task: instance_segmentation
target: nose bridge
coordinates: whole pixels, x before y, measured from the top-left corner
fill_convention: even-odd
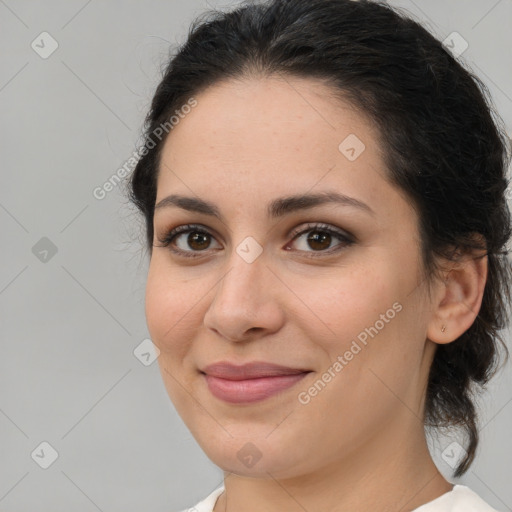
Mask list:
[[[234,299],[236,306],[236,301],[243,299],[244,303],[248,301],[255,300],[260,293],[265,291],[263,286],[266,281],[265,274],[269,272],[262,249],[258,251],[253,242],[245,240],[234,248],[228,263],[229,269],[219,284],[217,291],[217,295],[222,295],[222,299],[230,301]]]
[[[251,246],[252,241],[245,241],[234,247],[228,262],[228,269],[215,288],[213,298],[205,315],[204,321],[206,326],[231,340],[242,340],[247,331],[257,328],[266,331],[277,330],[282,320],[282,314],[273,297],[273,288],[269,280],[274,277],[267,266],[266,259],[262,251],[255,258],[255,245]]]

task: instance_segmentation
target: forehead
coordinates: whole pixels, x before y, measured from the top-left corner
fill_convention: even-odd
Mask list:
[[[372,204],[372,208],[383,212],[403,198],[402,194],[387,182],[377,130],[373,124],[349,103],[336,97],[331,89],[319,80],[301,79],[288,77],[233,80],[218,83],[194,97],[197,103],[174,127],[168,136],[163,149],[158,180],[157,202],[170,193],[194,195],[220,203],[239,201],[240,205],[259,202],[262,206],[267,204],[269,197],[303,193],[321,188],[330,188]]]
[[[378,134],[372,123],[354,109],[350,103],[335,98],[333,90],[319,80],[290,77],[276,78],[263,78],[225,81],[212,86],[195,97],[197,103],[173,128],[166,140],[162,154],[162,163],[189,167],[193,161],[196,169],[203,161],[210,169],[217,164],[224,166],[236,162],[238,173],[259,163],[285,171],[290,163],[294,173],[300,172],[300,162],[315,163],[324,169],[331,167],[340,158],[340,145],[348,139],[341,149],[350,151],[353,145],[358,153],[364,148],[363,159],[381,165],[377,144]]]
[[[173,139],[178,138],[176,134],[199,137],[207,134],[207,140],[224,136],[239,142],[246,135],[250,134],[257,143],[256,135],[272,140],[275,136],[284,135],[306,136],[312,140],[328,131],[333,132],[347,128],[367,136],[378,137],[378,133],[369,119],[346,100],[341,99],[341,94],[321,80],[282,76],[280,77],[233,79],[214,84],[196,96],[197,106],[186,116],[188,123],[181,122],[172,130]]]

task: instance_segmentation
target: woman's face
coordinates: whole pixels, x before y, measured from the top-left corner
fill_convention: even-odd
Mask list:
[[[170,132],[163,150],[158,182],[156,205],[172,195],[190,198],[189,203],[168,200],[154,211],[155,236],[147,283],[146,314],[151,338],[160,350],[159,363],[165,386],[180,416],[210,459],[226,471],[246,475],[296,476],[337,464],[392,451],[398,441],[423,429],[420,412],[434,344],[425,339],[431,313],[421,276],[417,215],[407,199],[386,180],[375,128],[366,118],[327,94],[329,90],[314,80],[270,78],[223,82],[195,97],[197,104]],[[206,366],[221,362],[239,365],[255,362],[276,364],[302,373],[275,376],[237,375],[204,374]],[[331,194],[349,198],[343,201],[283,200],[290,197]],[[189,224],[200,225],[176,236],[166,248],[161,242],[171,229]],[[204,201],[219,214],[213,216],[206,207],[195,208]]]

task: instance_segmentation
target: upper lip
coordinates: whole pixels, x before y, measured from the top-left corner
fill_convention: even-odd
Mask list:
[[[211,376],[231,380],[241,380],[284,375],[290,375],[303,373],[311,371],[306,369],[286,367],[272,363],[256,361],[247,363],[242,365],[236,365],[225,361],[222,361],[206,366],[201,371]]]

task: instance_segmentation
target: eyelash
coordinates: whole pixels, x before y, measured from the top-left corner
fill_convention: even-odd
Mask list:
[[[317,231],[323,233],[327,233],[334,236],[344,243],[324,251],[312,251],[310,254],[309,251],[297,251],[300,252],[306,252],[308,256],[314,258],[332,254],[350,246],[354,243],[353,237],[350,235],[332,228],[325,224],[321,223],[311,223],[306,225],[305,229],[299,231],[295,231],[291,234],[293,242],[302,235],[311,231]],[[198,233],[214,237],[211,233],[200,225],[196,224],[188,224],[179,226],[167,232],[163,238],[159,238],[161,245],[158,247],[168,247],[170,251],[181,256],[192,258],[200,257],[208,250],[200,251],[186,251],[170,247],[174,239],[181,234],[191,232]]]

